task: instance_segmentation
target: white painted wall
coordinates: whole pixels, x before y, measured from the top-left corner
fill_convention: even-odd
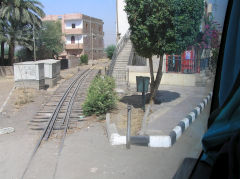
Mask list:
[[[75,24],[75,28],[83,28],[83,22],[80,18],[79,20],[65,20],[65,29],[72,29],[72,24]]]
[[[119,33],[122,35],[119,37],[123,37],[126,32],[127,32],[129,28],[129,24],[127,19],[127,15],[125,11],[124,12],[125,4],[126,6],[125,0],[117,0],[118,10],[118,15],[117,13],[118,19],[118,23]]]
[[[83,36],[81,35],[66,35],[66,44],[71,44],[71,37],[74,36],[75,36],[75,44],[76,44],[80,43],[79,44],[83,43]]]

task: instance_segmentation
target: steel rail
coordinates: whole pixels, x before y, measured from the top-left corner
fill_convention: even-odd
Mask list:
[[[31,156],[29,161],[28,162],[26,167],[21,178],[22,179],[23,179],[36,153],[43,140],[44,139],[47,132],[50,126],[49,134],[48,132],[47,136],[48,136],[46,139],[49,137],[52,130],[57,117],[61,107],[64,101],[68,95],[70,91],[79,79],[82,76],[90,70],[88,69],[82,73],[75,77],[77,78],[73,80],[60,100],[56,108],[51,116],[51,117],[45,129],[37,143]]]
[[[53,179],[55,179],[56,171],[57,171],[58,161],[62,151],[64,144],[65,139],[69,125],[71,112],[72,110],[73,105],[75,101],[75,98],[79,89],[82,84],[81,83],[89,74],[90,73],[91,73],[93,69],[89,69],[91,70],[86,74],[83,75],[85,75],[78,84],[74,91],[72,96],[70,100],[70,102],[68,106],[66,115],[64,117],[64,122],[66,121],[65,127],[64,128],[64,132],[62,137],[61,140],[60,149],[59,147],[57,162],[54,170]]]

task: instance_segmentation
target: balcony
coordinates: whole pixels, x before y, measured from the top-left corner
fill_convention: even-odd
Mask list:
[[[63,30],[66,31],[63,33],[68,34],[83,34],[83,29],[79,28],[74,28],[72,29],[67,29]]]
[[[65,47],[66,50],[72,50],[83,49],[83,44],[79,44],[78,43],[74,44],[66,44]]]

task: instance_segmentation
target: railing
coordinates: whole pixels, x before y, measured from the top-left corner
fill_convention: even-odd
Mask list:
[[[134,52],[133,59],[131,61],[130,60],[128,65],[137,66],[146,66],[147,64],[146,58],[138,55],[135,51],[134,49],[133,54]]]
[[[177,57],[173,58],[171,57],[166,59],[166,72],[184,73],[190,74],[195,73],[200,73],[200,71],[207,69],[209,66],[209,58],[201,59],[181,59],[181,57]]]
[[[112,57],[111,63],[108,69],[108,73],[106,73],[110,76],[112,76],[113,71],[116,61],[117,57],[122,50],[125,45],[129,39],[130,37],[130,31],[128,31],[119,41],[116,46],[116,48]]]

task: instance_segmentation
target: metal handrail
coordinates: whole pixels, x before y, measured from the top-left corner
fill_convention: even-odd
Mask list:
[[[128,41],[130,37],[130,31],[127,31],[125,35],[119,40],[117,44],[114,52],[112,57],[110,65],[108,69],[108,75],[111,76],[112,76],[113,71],[117,58],[119,54],[122,50],[124,46],[125,46]]]

